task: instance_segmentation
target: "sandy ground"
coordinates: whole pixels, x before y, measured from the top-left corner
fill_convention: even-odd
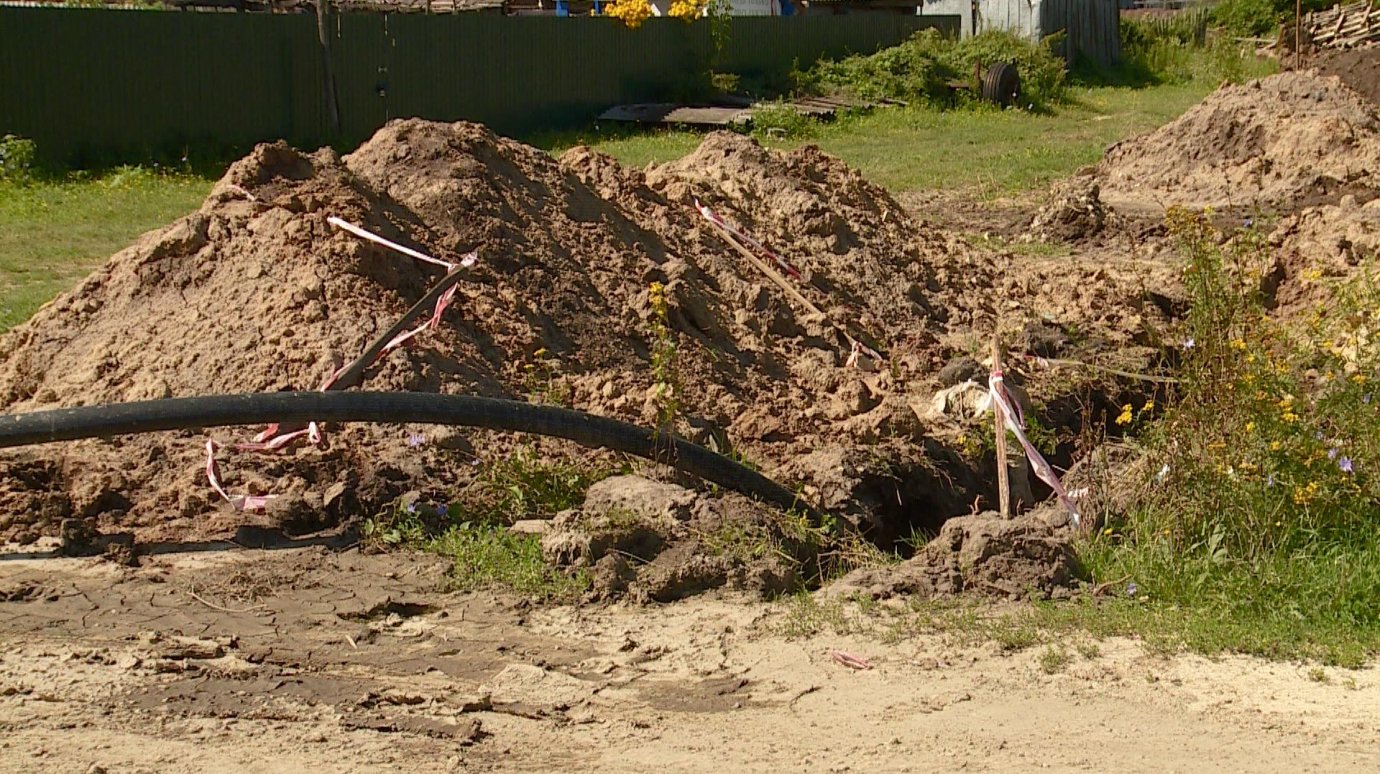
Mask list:
[[[787,637],[788,605],[702,598],[663,607],[542,607],[491,595],[443,592],[443,566],[434,557],[401,554],[374,556],[316,546],[257,551],[210,544],[172,547],[131,570],[100,560],[13,553],[0,558],[0,770],[17,772],[374,771],[529,771],[561,768],[618,772],[673,771],[1268,771],[1380,771],[1380,672],[1325,669],[1321,682],[1314,666],[1239,658],[1157,657],[1128,640],[1106,640],[1053,675],[1041,669],[1039,648],[1009,654],[994,645],[935,633],[894,642],[829,634]],[[856,672],[830,657],[837,648],[865,657],[875,668]]]

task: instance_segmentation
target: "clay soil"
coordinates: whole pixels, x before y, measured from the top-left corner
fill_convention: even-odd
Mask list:
[[[438,592],[444,568],[431,556],[370,556],[312,547],[274,551],[213,551],[152,557],[136,570],[93,560],[11,557],[1,562],[0,771],[62,773],[248,771],[417,772],[593,770],[615,772],[678,771],[1202,771],[1203,767],[1242,772],[1374,771],[1380,762],[1380,675],[1326,670],[1324,682],[1303,665],[1263,663],[1245,658],[1154,657],[1129,641],[1069,642],[1069,662],[1048,670],[1038,648],[1016,652],[958,633],[919,634],[896,641],[824,632],[792,636],[789,607],[704,597],[656,609],[619,606],[533,608],[514,599]],[[837,649],[865,659],[873,668],[858,672],[834,660]]]

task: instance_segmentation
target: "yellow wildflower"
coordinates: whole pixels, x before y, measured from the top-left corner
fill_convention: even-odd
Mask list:
[[[1141,413],[1149,413],[1153,411],[1155,407],[1155,401],[1152,399],[1148,399],[1145,403],[1141,410]]]
[[[1253,433],[1256,429],[1256,425],[1253,421],[1249,421],[1245,426],[1245,430],[1249,433]]]
[[[1233,349],[1240,350],[1245,350],[1247,346],[1245,341],[1241,338],[1237,338],[1231,341],[1230,345]]]
[[[1120,415],[1115,419],[1116,424],[1124,426],[1130,424],[1133,416],[1132,412],[1133,410],[1132,405],[1128,403],[1123,406]]]
[[[1279,451],[1282,447],[1282,442],[1276,440],[1270,442],[1269,447],[1271,451]]]

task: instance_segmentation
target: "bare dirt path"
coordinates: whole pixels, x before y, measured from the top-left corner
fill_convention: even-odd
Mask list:
[[[66,772],[582,770],[612,771],[1029,771],[1380,771],[1380,675],[1374,668],[1350,672],[1240,658],[1154,657],[1132,641],[1105,640],[1052,675],[1042,668],[1038,649],[1006,654],[996,645],[936,634],[891,641],[826,634],[789,638],[788,606],[704,598],[662,607],[542,607],[485,594],[443,592],[444,567],[435,557],[401,554],[374,556],[310,547],[271,551],[219,550],[151,556],[133,570],[96,559],[0,558],[0,770]],[[870,659],[871,671],[852,671],[830,658],[836,648]]]

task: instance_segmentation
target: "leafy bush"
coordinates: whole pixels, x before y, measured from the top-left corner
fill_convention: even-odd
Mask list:
[[[6,133],[0,140],[0,182],[24,184],[30,180],[36,156],[36,145],[34,141]]]
[[[1277,33],[1281,23],[1294,18],[1295,0],[1223,0],[1212,8],[1213,22],[1230,34],[1244,36],[1272,36]],[[1328,8],[1336,4],[1335,0],[1306,0],[1302,3],[1304,12]]]
[[[973,66],[980,63],[983,67],[1003,61],[1014,61],[1020,73],[1025,101],[1038,107],[1058,102],[1064,97],[1065,63],[1052,52],[1049,43],[1035,44],[1004,32],[988,32],[963,40],[953,40],[930,28],[919,32],[903,43],[868,56],[854,56],[841,60],[823,60],[798,78],[799,85],[807,90],[848,93],[866,99],[887,98],[940,105],[949,105],[978,99],[976,90],[955,92],[948,87],[949,81],[961,81],[977,87]]]

